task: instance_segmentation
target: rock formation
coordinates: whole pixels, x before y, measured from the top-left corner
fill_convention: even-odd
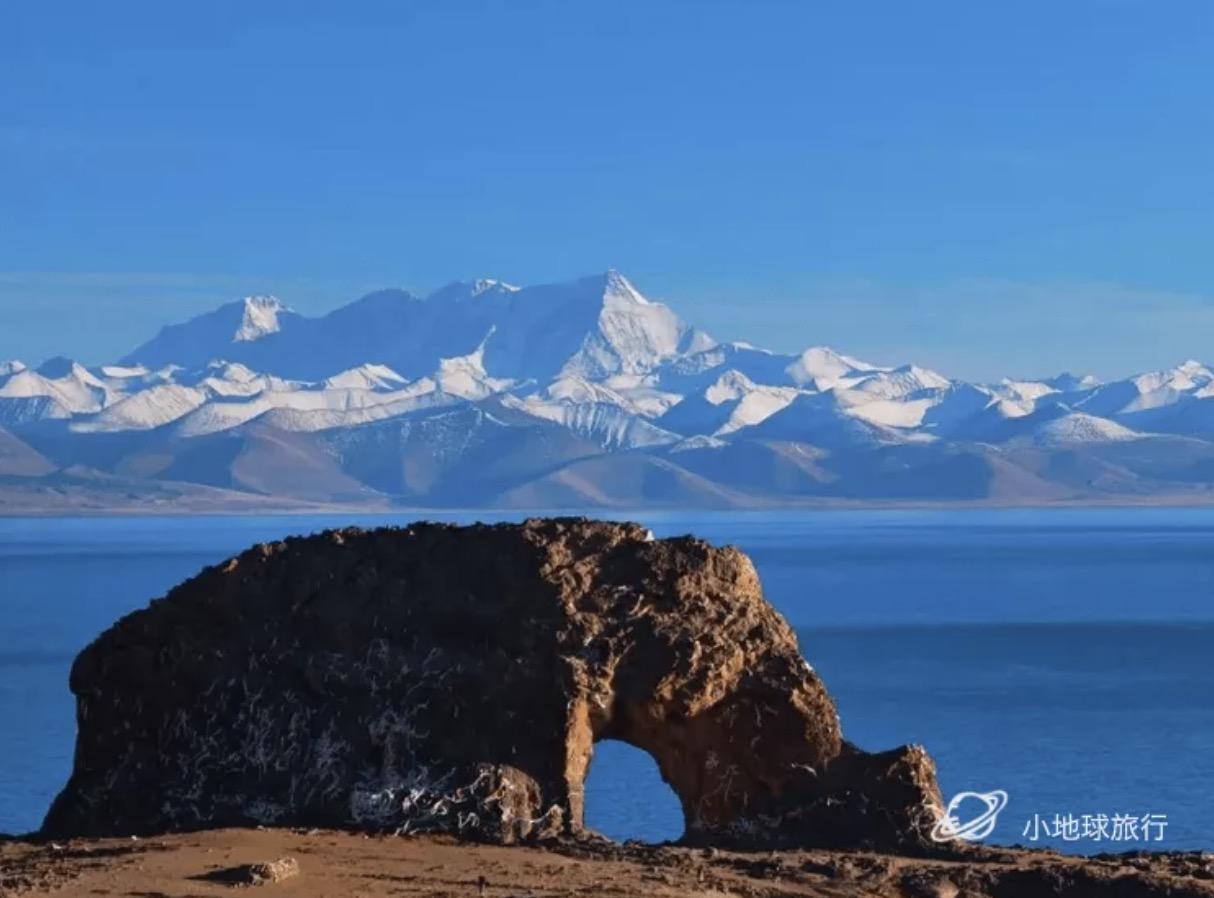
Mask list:
[[[548,518],[519,525],[417,525],[368,531],[351,528],[259,546],[205,571],[111,627],[76,659],[69,682],[79,704],[75,770],[43,824],[47,835],[107,835],[255,824],[450,832],[468,838],[506,842],[580,833],[583,825],[583,785],[596,740],[617,738],[649,752],[682,804],[688,841],[703,843],[778,846],[862,846],[905,851],[921,850],[941,807],[932,762],[917,746],[869,755],[843,741],[834,705],[821,681],[800,654],[793,631],[763,597],[754,566],[742,552],[690,538],[656,540],[640,525]]]

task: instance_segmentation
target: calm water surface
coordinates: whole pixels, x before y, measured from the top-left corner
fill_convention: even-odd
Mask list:
[[[635,514],[661,536],[688,532],[741,546],[754,558],[769,597],[798,630],[803,650],[838,702],[846,737],[866,748],[879,749],[910,741],[923,743],[937,760],[944,792],[1004,790],[1011,796],[992,839],[1031,844],[1033,818],[1051,822],[1056,815],[1167,815],[1162,840],[1150,848],[1214,848],[1214,651],[1214,509],[1084,510],[835,511],[780,513]],[[0,832],[33,829],[70,770],[75,710],[65,682],[73,655],[118,616],[141,606],[185,577],[258,541],[350,523],[405,522],[414,515],[391,517],[303,517],[64,519],[0,519]],[[673,839],[681,832],[681,814],[647,755],[616,742],[599,744],[588,784],[588,822],[616,838]],[[1039,827],[1038,841],[1076,852],[1145,847],[1047,838]],[[433,516],[453,521],[514,519],[522,515],[469,514]]]

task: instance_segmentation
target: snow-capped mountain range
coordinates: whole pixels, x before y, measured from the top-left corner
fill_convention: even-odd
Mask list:
[[[320,317],[301,316],[273,296],[253,296],[169,327],[113,364],[90,367],[59,357],[32,368],[19,361],[0,362],[0,508],[197,506],[318,503],[550,507],[672,505],[742,506],[833,501],[933,501],[1204,500],[1214,481],[1214,372],[1197,361],[1108,383],[1072,376],[970,384],[913,364],[881,367],[820,346],[785,355],[738,342],[718,342],[612,272],[570,283],[521,288],[491,280],[452,284],[423,299],[400,290],[378,291]]]

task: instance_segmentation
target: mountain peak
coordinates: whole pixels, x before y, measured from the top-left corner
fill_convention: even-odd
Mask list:
[[[240,383],[248,383],[257,378],[258,374],[244,364],[231,362],[224,359],[215,359],[208,363],[203,373],[208,377]]]
[[[361,389],[387,391],[400,389],[408,384],[408,380],[387,365],[371,363],[365,363],[339,373],[328,378],[322,383],[330,389]]]
[[[269,295],[252,295],[227,303],[182,322],[163,326],[157,335],[117,362],[121,365],[130,366],[142,364],[153,371],[169,364],[178,364],[189,370],[201,369],[211,360],[218,357],[247,356],[264,337],[281,332],[290,324],[296,324],[301,318],[276,297]]]
[[[427,297],[427,301],[440,303],[474,299],[485,296],[499,296],[517,293],[521,288],[497,279],[485,278],[480,278],[470,281],[454,281],[436,290]]]
[[[474,350],[464,355],[440,359],[438,370],[435,374],[435,380],[443,392],[466,399],[481,399],[507,388],[512,382],[508,380],[490,377],[486,371],[484,363],[485,347],[497,328],[492,327]]]
[[[707,401],[715,406],[724,402],[738,399],[747,393],[755,389],[755,384],[743,373],[735,369],[730,369],[724,373],[708,387],[704,394]]]
[[[846,376],[882,370],[872,365],[842,354],[827,346],[814,346],[805,350],[786,369],[787,374],[797,386],[812,384],[819,390],[829,389]]]
[[[494,279],[487,279],[481,278],[472,282],[472,296],[478,296],[489,291],[516,292],[521,288],[514,285],[510,284]]]
[[[57,356],[44,361],[36,370],[37,374],[50,380],[61,380],[70,378],[90,386],[103,387],[91,372],[74,360],[63,356]]]
[[[1084,375],[1080,376],[1067,371],[1042,382],[1047,386],[1062,392],[1071,392],[1084,389],[1088,389],[1099,385],[1100,381],[1094,375]]]
[[[239,326],[233,337],[234,342],[251,342],[280,331],[281,327],[278,317],[280,312],[290,312],[289,308],[273,295],[257,295],[245,297],[242,302],[243,312]]]
[[[651,305],[650,301],[646,299],[624,275],[615,268],[611,268],[602,276],[604,285],[604,298],[608,300],[615,299],[639,305]]]
[[[951,380],[933,370],[914,364],[907,364],[894,369],[892,373],[902,375],[917,382],[922,388],[937,389],[945,389],[951,385]]]

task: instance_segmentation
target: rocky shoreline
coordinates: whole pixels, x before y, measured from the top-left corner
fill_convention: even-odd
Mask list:
[[[36,838],[0,842],[0,894],[211,895],[238,885],[267,885],[297,895],[510,895],[985,896],[1214,896],[1214,862],[1205,854],[1131,854],[1090,858],[935,841],[932,831],[945,812],[930,755],[915,745],[870,754],[845,741],[833,701],[782,617],[765,601],[752,563],[742,552],[688,537],[658,540],[640,525],[563,518],[512,524],[339,530],[255,547],[196,576],[110,628],[76,658],[69,683],[77,698],[78,735],[73,772]],[[648,752],[682,804],[686,836],[679,845],[615,844],[586,829],[583,786],[596,741],[619,739]]]
[[[233,889],[252,884],[244,875],[251,866],[289,857],[299,872],[280,882],[268,882],[261,887],[270,895],[382,898],[406,896],[501,898],[579,896],[633,896],[649,898],[936,898],[1089,898],[1194,898],[1214,895],[1214,854],[1130,854],[1092,858],[1062,856],[1049,851],[979,850],[964,859],[927,859],[877,853],[809,850],[736,852],[722,849],[611,843],[601,839],[555,840],[531,846],[498,846],[466,843],[446,836],[372,836],[341,831],[265,829],[213,830],[145,838],[0,841],[0,897],[17,898],[99,895],[168,898],[207,898],[233,895]]]

